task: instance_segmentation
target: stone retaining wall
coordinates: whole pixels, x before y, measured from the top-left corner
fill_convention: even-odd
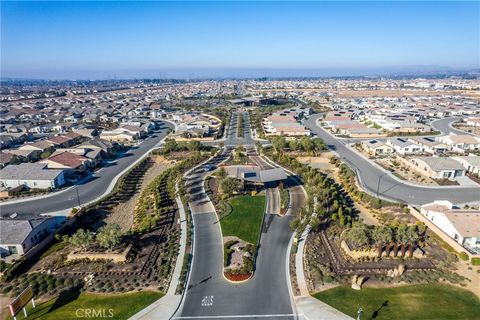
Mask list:
[[[130,251],[132,246],[130,244],[123,252],[119,252],[115,253],[116,252],[72,252],[67,255],[66,262],[77,260],[82,260],[87,259],[91,261],[98,260],[107,260],[112,261],[116,263],[122,263],[127,261],[127,256]]]

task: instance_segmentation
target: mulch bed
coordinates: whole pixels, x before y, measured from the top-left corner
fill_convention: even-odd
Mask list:
[[[253,275],[251,274],[233,274],[228,272],[224,272],[225,277],[229,280],[232,281],[238,282],[247,280],[248,279]]]

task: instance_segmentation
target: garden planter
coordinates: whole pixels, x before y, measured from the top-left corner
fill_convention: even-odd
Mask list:
[[[252,274],[251,273],[245,274],[233,274],[229,272],[224,272],[224,275],[227,280],[234,282],[243,282],[251,278],[252,276]]]

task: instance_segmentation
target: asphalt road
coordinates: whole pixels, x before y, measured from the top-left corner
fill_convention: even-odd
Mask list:
[[[227,146],[248,145],[255,145],[255,140],[252,139],[250,135],[250,124],[248,114],[245,112],[233,112],[230,120],[230,124],[227,133],[225,144]],[[243,117],[244,122],[243,131],[243,137],[238,137],[237,130],[237,124],[239,117]]]
[[[232,284],[223,278],[223,260],[222,237],[219,223],[215,212],[204,212],[205,205],[201,199],[206,199],[206,195],[200,195],[196,189],[194,201],[200,200],[199,205],[191,205],[195,229],[194,236],[195,242],[192,269],[184,303],[178,318],[195,317],[215,317],[215,319],[230,318],[237,316],[252,318],[259,316],[270,319],[294,319],[287,282],[286,265],[286,257],[288,245],[292,232],[289,226],[290,216],[281,217],[276,214],[266,214],[263,226],[255,273],[252,279],[242,284]],[[198,182],[194,182],[192,186],[198,186]],[[198,181],[199,175],[193,180]]]
[[[176,318],[233,319],[238,318],[294,319],[288,284],[286,260],[288,245],[293,233],[288,224],[292,216],[281,217],[276,214],[266,214],[264,221],[254,276],[246,282],[241,284],[234,284],[226,280],[223,276],[223,244],[220,226],[215,213],[208,211],[210,207],[204,202],[209,200],[203,189],[203,179],[207,173],[201,167],[193,178],[188,180],[188,187],[193,189],[190,203],[194,225],[194,247],[192,267],[184,302]],[[236,124],[227,138],[232,144],[236,143]],[[256,156],[255,161],[263,167],[271,167],[260,158]],[[213,163],[218,164],[224,157],[213,159]]]
[[[84,204],[93,201],[103,195],[114,178],[153,147],[159,143],[167,134],[167,128],[172,126],[166,123],[154,135],[128,151],[121,157],[116,160],[109,166],[103,168],[97,171],[92,179],[86,181],[75,187],[65,191],[61,191],[57,194],[53,193],[51,196],[43,198],[34,198],[18,203],[5,203],[0,205],[0,214],[3,216],[16,213],[20,216],[30,216],[33,214],[38,214],[56,212],[78,206],[80,200],[80,204]]]
[[[350,149],[346,147],[344,143],[331,135],[325,130],[317,125],[316,120],[322,115],[316,114],[305,120],[305,125],[315,134],[322,138],[331,150],[335,152],[352,168],[356,169],[363,187],[372,193],[391,200],[402,201],[409,204],[420,205],[438,200],[448,200],[455,204],[459,204],[472,202],[476,202],[480,200],[480,188],[476,187],[441,186],[435,187],[426,187],[410,185],[394,178],[391,174],[384,171],[371,164],[370,162]]]
[[[450,118],[446,118],[433,121],[429,124],[436,130],[439,131],[443,134],[446,135],[452,133],[460,135],[470,135],[472,134],[455,128],[451,126],[451,124],[461,119],[461,117],[448,117]]]

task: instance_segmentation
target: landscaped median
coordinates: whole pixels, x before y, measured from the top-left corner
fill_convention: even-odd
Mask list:
[[[229,281],[240,282],[248,280],[253,275],[256,250],[259,239],[262,226],[265,209],[265,195],[252,196],[248,195],[243,195],[233,198],[230,202],[232,210],[229,214],[221,218],[220,222],[222,230],[224,247],[224,275]]]
[[[347,286],[341,286],[314,294],[313,296],[352,317],[357,318],[357,309],[361,307],[363,311],[362,319],[387,319],[392,320],[399,319],[403,320],[424,319],[460,319],[464,320],[477,319],[480,308],[480,300],[472,293],[466,290],[447,285],[437,284],[427,284],[423,285],[414,285],[391,288],[364,288],[359,291],[353,290]]]

